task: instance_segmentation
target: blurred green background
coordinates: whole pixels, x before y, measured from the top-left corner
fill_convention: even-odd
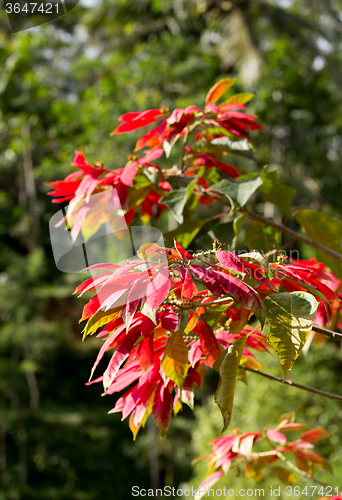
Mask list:
[[[118,415],[106,414],[115,405],[115,398],[101,398],[100,386],[85,387],[100,341],[93,338],[81,343],[81,327],[78,323],[83,303],[71,295],[81,276],[60,273],[55,267],[49,240],[48,221],[60,207],[51,203],[45,183],[70,174],[75,149],[83,151],[90,163],[102,160],[107,168],[123,167],[139,134],[109,137],[122,113],[161,106],[182,107],[190,104],[203,105],[207,90],[222,77],[237,76],[237,90],[256,93],[248,109],[258,114],[265,129],[254,136],[259,161],[278,169],[283,180],[297,188],[294,204],[330,213],[337,217],[341,214],[342,72],[341,60],[342,2],[338,0],[134,0],[88,1],[80,2],[70,13],[50,23],[12,35],[3,5],[0,22],[0,405],[0,499],[22,499],[95,500],[109,496],[118,500],[131,498],[131,486],[199,484],[207,467],[202,463],[191,469],[190,459],[209,451],[207,442],[217,436],[221,425],[219,410],[212,405],[210,396],[217,381],[214,376],[208,379],[203,395],[198,396],[195,414],[186,410],[174,420],[165,440],[157,438],[152,424],[133,443],[127,422],[121,423]],[[334,435],[317,448],[327,458],[330,454],[335,476],[322,471],[321,478],[335,487],[342,476],[342,405],[249,375],[249,387],[238,382],[233,425],[246,432],[273,425],[282,412],[296,410],[298,420],[314,427],[326,426]],[[342,365],[340,346],[328,341],[320,350],[313,346],[307,357],[301,356],[293,371],[294,380],[341,394],[340,372]],[[254,487],[252,481],[232,472],[221,481],[234,487]],[[279,363],[273,358],[265,366],[281,376]],[[269,218],[274,213],[267,203],[258,210]],[[261,484],[278,486],[280,482],[271,475]]]

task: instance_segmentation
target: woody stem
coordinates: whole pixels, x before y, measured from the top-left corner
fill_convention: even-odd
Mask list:
[[[338,401],[342,401],[342,396],[324,391],[314,388],[297,383],[290,380],[287,380],[256,369],[251,368],[244,365],[240,365],[240,368],[260,375],[271,380],[274,380],[284,384],[299,388],[306,391],[323,396],[329,399],[337,400]]]

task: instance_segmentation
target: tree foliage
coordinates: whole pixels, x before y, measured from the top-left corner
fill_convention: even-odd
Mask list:
[[[272,252],[264,252],[262,245],[250,252],[236,253],[227,249],[215,238],[210,250],[190,252],[174,239],[173,249],[147,240],[139,248],[136,255],[122,264],[98,263],[87,268],[93,271],[107,271],[88,279],[76,289],[76,293],[96,292],[84,308],[81,321],[87,320],[84,336],[95,333],[104,340],[91,373],[91,377],[106,351],[113,352],[103,375],[93,382],[103,382],[104,394],[110,395],[128,389],[117,401],[111,413],[121,412],[123,419],[130,416],[129,422],[134,438],[151,413],[163,436],[169,428],[172,411],[177,414],[185,403],[193,409],[195,384],[200,389],[205,375],[205,366],[216,369],[220,377],[214,398],[223,416],[223,431],[227,430],[232,416],[235,384],[241,370],[258,371],[260,366],[249,348],[264,351],[273,348],[280,359],[286,378],[307,341],[319,306],[324,309],[329,324],[333,304],[338,303],[335,283],[339,281],[324,264],[288,259],[279,250],[279,242]],[[99,164],[89,165],[82,153],[76,152],[74,167],[80,169],[63,180],[49,183],[56,202],[70,201],[65,218],[73,242],[81,235],[86,244],[102,223],[109,223],[113,231],[121,234],[120,217],[129,225],[139,217],[146,226],[152,220],[157,224],[168,211],[179,224],[177,238],[189,234],[181,226],[195,215],[198,207],[219,204],[224,210],[219,216],[230,215],[237,237],[247,221],[256,219],[266,228],[273,222],[252,212],[253,198],[258,191],[265,201],[271,200],[284,213],[291,189],[266,170],[246,174],[242,169],[231,164],[235,154],[253,160],[250,131],[262,129],[255,116],[245,113],[245,94],[225,95],[235,82],[231,79],[222,79],[207,94],[204,109],[191,105],[171,111],[165,107],[139,112],[129,112],[120,117],[120,124],[111,135],[127,133],[152,124],[151,129],[137,140],[134,153],[123,168],[111,171]],[[267,466],[278,459],[313,480],[313,464],[331,467],[318,455],[300,452],[313,446],[305,443],[327,436],[324,430],[304,434],[295,442],[254,459]],[[243,444],[237,445],[223,463],[214,461],[221,466],[202,485],[211,485],[226,471],[233,458],[245,455],[249,458],[254,440],[259,438],[260,432],[243,434]],[[339,240],[339,222],[330,217],[336,230],[330,232],[332,243],[326,246],[311,237],[295,235],[335,262],[337,274],[341,272],[342,255],[332,248]],[[154,163],[164,154],[168,159],[179,144],[180,162],[170,168],[162,168]],[[288,486],[296,481],[291,470],[273,466],[273,472]],[[252,461],[247,462],[246,475],[257,480],[261,478],[261,468]],[[266,433],[269,439],[284,444],[286,440],[279,427]],[[299,216],[305,212],[288,206],[288,217],[295,213],[297,220],[308,234],[308,228]],[[296,458],[296,467],[282,455],[290,450]],[[266,322],[269,327],[268,338],[262,332]],[[286,227],[273,223],[274,227],[286,232]],[[338,396],[318,391],[322,395],[342,399]],[[90,230],[94,224],[92,214],[96,214],[95,230]],[[278,251],[276,262],[270,258]]]

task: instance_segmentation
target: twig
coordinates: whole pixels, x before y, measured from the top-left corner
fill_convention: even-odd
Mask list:
[[[179,168],[182,173],[183,173],[184,163],[185,145],[186,146],[189,136],[189,131],[186,131],[186,132],[183,138],[182,151],[181,157],[180,164]]]
[[[272,450],[268,452],[263,452],[256,454],[260,457],[263,457],[276,455],[280,459],[291,469],[298,474],[299,474],[311,480],[316,483],[326,487],[330,487],[330,485],[317,479],[307,472],[300,469],[284,456],[280,451],[276,450]]]
[[[313,325],[312,328],[312,330],[316,332],[332,338],[342,341],[342,334],[337,332],[333,331],[320,327]]]
[[[177,306],[176,307],[182,310],[185,310],[194,309],[198,307],[208,307],[214,305],[218,305],[231,304],[234,299],[230,297],[223,297],[225,298],[218,299],[211,302],[204,303],[202,302],[196,302],[189,305],[170,304],[173,306]]]
[[[277,456],[290,468],[297,473],[298,473],[307,478],[321,485],[326,487],[330,487],[330,485],[315,478],[310,474],[300,469],[296,466],[284,456],[281,452],[277,452]]]
[[[290,236],[295,240],[300,241],[317,249],[336,259],[340,262],[342,262],[342,254],[312,239],[298,233],[282,224],[277,223],[258,214],[256,214],[247,210],[243,210],[247,215],[250,220],[259,222],[261,224],[266,226],[270,226]],[[213,192],[209,190],[203,190],[203,193],[221,203],[226,206],[231,206],[228,200],[223,196]]]
[[[248,367],[244,365],[240,365],[240,368],[260,375],[271,380],[274,380],[284,384],[299,388],[312,393],[320,395],[333,400],[342,401],[342,396],[335,394],[330,393],[314,388],[297,383],[290,380],[287,380],[280,377],[275,376],[259,370]]]
[[[301,242],[314,247],[315,248],[338,260],[340,262],[342,262],[342,254],[330,248],[325,246],[318,242],[298,233],[291,229],[281,224],[278,224],[271,220],[267,219],[260,215],[247,211],[246,211],[248,218],[253,221],[256,221],[266,226],[270,226],[290,236],[294,239]]]

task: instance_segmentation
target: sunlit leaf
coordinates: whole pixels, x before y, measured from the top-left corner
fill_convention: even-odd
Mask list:
[[[293,292],[291,293],[285,293],[273,294],[267,297],[264,302],[266,309],[266,314],[270,323],[270,332],[268,338],[268,342],[275,350],[280,359],[283,369],[285,378],[291,370],[296,359],[304,346],[312,327],[313,321],[318,307],[318,303],[312,295],[306,292]]]
[[[231,214],[237,209],[243,207],[247,203],[249,199],[254,193],[260,185],[262,181],[259,176],[251,179],[243,181],[239,181],[231,179],[223,179],[218,183],[213,185],[208,188],[207,192],[216,192],[223,195],[226,199],[227,198],[231,205]]]
[[[194,188],[197,182],[197,178],[185,188],[181,188],[173,190],[165,195],[159,202],[167,206],[178,223],[182,225],[184,217],[183,214],[184,208],[191,195]]]
[[[224,423],[222,431],[223,432],[227,429],[232,418],[233,402],[235,386],[237,376],[241,357],[246,340],[245,336],[238,339],[227,348],[221,355],[215,363],[214,367],[219,374],[219,381],[217,389],[215,393],[215,402],[219,407],[222,414]]]
[[[281,467],[273,467],[272,469],[276,476],[281,482],[287,486],[291,486],[297,482],[297,480],[293,473],[290,471]]]
[[[172,381],[176,383],[179,388],[182,388],[184,382],[186,377],[189,365],[188,360],[188,351],[180,330],[178,330],[171,335],[166,345],[165,351],[161,366],[164,372]]]
[[[241,104],[243,105],[250,101],[254,96],[254,94],[252,93],[248,93],[242,92],[244,93],[238,93],[230,97],[222,103],[222,107],[223,106],[234,104]]]
[[[212,87],[207,94],[205,103],[206,105],[211,104],[215,104],[218,100],[236,81],[236,79],[230,78],[226,78],[221,80]]]

